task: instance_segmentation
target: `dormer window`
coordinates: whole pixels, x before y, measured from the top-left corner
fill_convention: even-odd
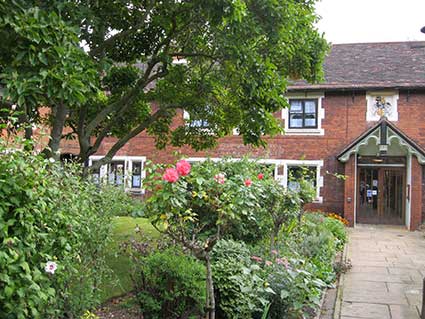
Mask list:
[[[290,99],[289,102],[290,106],[289,111],[289,128],[292,129],[313,128],[317,128],[318,124],[318,106],[317,99]]]

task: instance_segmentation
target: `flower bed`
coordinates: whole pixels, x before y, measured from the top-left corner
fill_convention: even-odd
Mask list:
[[[346,240],[344,221],[335,216],[318,213],[302,214],[302,206],[313,199],[315,194],[314,188],[307,178],[301,177],[296,181],[300,187],[296,191],[285,189],[272,178],[272,173],[257,163],[244,159],[239,161],[225,160],[217,163],[209,161],[192,166],[182,159],[174,167],[151,166],[150,176],[146,182],[153,195],[147,200],[144,211],[158,231],[163,233],[165,241],[171,241],[171,245],[185,252],[191,263],[197,263],[205,269],[207,286],[204,308],[179,308],[180,317],[184,313],[196,317],[203,317],[208,312],[210,317],[226,318],[309,318],[315,314],[319,305],[323,290],[334,282],[336,275],[333,263],[336,252],[342,249]],[[181,284],[178,292],[171,288],[165,293],[157,293],[154,300],[145,300],[146,291],[162,291],[158,288],[148,286],[144,285],[137,293],[142,312],[153,318],[167,313],[167,307],[152,308],[152,304],[163,305],[164,299],[177,301],[176,297],[194,294]],[[135,273],[143,274],[147,271],[146,252],[142,252],[136,262]],[[174,274],[174,278],[183,278],[188,275],[181,269],[181,274]],[[144,279],[134,275],[136,287]],[[168,248],[164,248],[168,256],[174,252]],[[182,258],[181,253],[175,252],[175,258]],[[167,318],[178,318],[168,312]]]

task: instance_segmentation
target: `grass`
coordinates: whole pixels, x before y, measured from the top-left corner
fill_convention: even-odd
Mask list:
[[[143,234],[153,238],[158,238],[159,236],[158,232],[154,229],[147,219],[143,218],[121,217],[115,217],[113,221],[113,237],[107,257],[107,262],[113,272],[112,275],[112,279],[103,288],[104,292],[102,298],[105,301],[113,297],[124,294],[132,290],[132,284],[130,276],[130,261],[128,257],[120,253],[120,245],[124,242],[136,237],[135,229],[138,226]]]

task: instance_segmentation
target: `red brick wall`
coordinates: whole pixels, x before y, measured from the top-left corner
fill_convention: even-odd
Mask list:
[[[344,165],[338,162],[335,155],[367,129],[375,124],[375,122],[366,122],[366,92],[348,92],[326,93],[322,103],[325,110],[325,117],[322,121],[322,127],[325,131],[325,136],[280,136],[266,139],[269,147],[256,149],[249,146],[244,146],[240,137],[232,136],[221,139],[218,147],[212,150],[201,152],[196,152],[187,147],[179,149],[182,155],[193,157],[221,157],[227,155],[238,157],[248,154],[254,157],[277,159],[289,159],[324,160],[324,166],[321,171],[324,181],[324,185],[321,189],[321,195],[324,200],[323,204],[314,204],[313,207],[338,213],[347,213],[344,198],[344,182],[338,180],[333,176],[324,172],[345,174]],[[399,92],[398,109],[399,121],[393,123],[423,147],[425,147],[425,92],[412,92]],[[176,160],[172,152],[177,148],[169,147],[161,152],[155,149],[153,139],[143,133],[130,141],[117,155],[134,155],[145,156],[150,160],[158,162],[168,162]],[[99,155],[105,154],[115,140],[111,138],[104,142],[98,153]],[[78,152],[74,142],[65,142],[64,147],[66,151]],[[182,114],[178,118],[173,125],[178,125],[182,120]]]

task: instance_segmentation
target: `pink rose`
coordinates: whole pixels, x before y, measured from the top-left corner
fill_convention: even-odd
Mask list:
[[[178,171],[174,168],[167,168],[165,171],[164,175],[163,173],[163,180],[165,180],[168,182],[172,183],[176,182],[179,178],[179,176]]]
[[[266,262],[265,260],[265,265],[267,266],[271,266],[272,264],[272,262],[267,260]]]
[[[262,180],[264,178],[264,174],[263,173],[259,173],[257,176],[259,180]]]
[[[288,259],[276,258],[276,263],[280,265],[284,265],[285,268],[288,268],[289,266],[289,264],[287,260]]]
[[[252,183],[251,179],[245,179],[244,184],[245,182],[245,186],[249,187],[253,184]]]
[[[262,260],[262,258],[257,256],[251,256],[251,259],[257,262],[261,262]]]
[[[214,177],[214,179],[217,183],[221,184],[224,184],[226,180],[225,175],[224,173],[218,173],[220,174],[216,174]]]
[[[185,160],[180,160],[180,161],[176,163],[176,167],[177,171],[181,176],[185,176],[189,174],[191,170],[191,166],[190,163]]]
[[[278,255],[278,251],[276,250],[272,250],[271,253],[275,255]]]

